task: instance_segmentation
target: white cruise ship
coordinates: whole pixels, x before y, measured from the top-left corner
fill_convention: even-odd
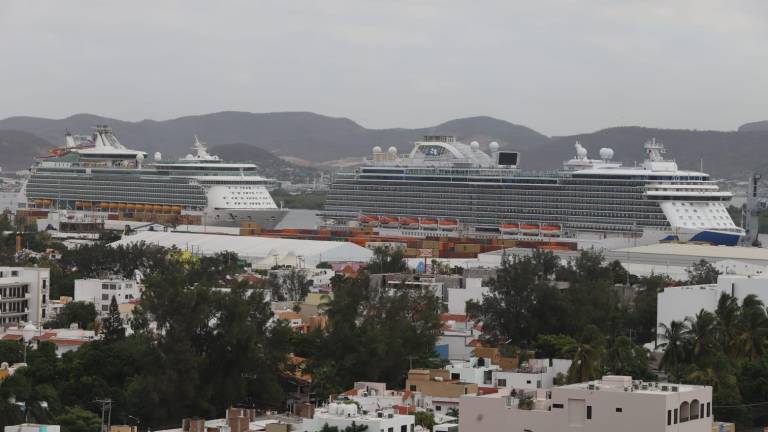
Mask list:
[[[278,209],[268,190],[276,182],[257,175],[257,165],[245,163],[227,163],[208,153],[204,144],[195,137],[194,153],[175,161],[164,161],[159,153],[155,153],[153,161],[146,161],[146,152],[129,149],[122,145],[108,126],[98,126],[93,136],[80,136],[67,133],[65,146],[54,150],[49,157],[40,158],[32,168],[24,191],[29,209],[83,212],[112,219],[162,222],[172,224],[204,224],[224,226],[239,226],[245,222],[257,223],[268,229],[275,227],[285,215],[285,211]]]
[[[589,159],[587,150],[579,143],[575,144],[576,156],[565,162],[561,170],[549,172],[524,172],[519,169],[519,153],[500,151],[497,142],[489,145],[490,153],[483,152],[477,142],[466,144],[458,142],[451,136],[428,136],[414,144],[409,154],[400,155],[394,147],[385,152],[377,146],[363,167],[336,174],[331,186],[323,216],[327,225],[364,225],[376,227],[382,233],[395,232],[407,235],[424,235],[503,236],[528,240],[543,239],[575,240],[581,243],[615,247],[677,240],[735,246],[745,232],[735,225],[726,209],[733,194],[719,189],[706,173],[680,170],[674,161],[664,159],[664,146],[653,139],[644,145],[647,157],[640,166],[626,167],[613,160],[613,151],[607,148],[599,149],[600,159]]]

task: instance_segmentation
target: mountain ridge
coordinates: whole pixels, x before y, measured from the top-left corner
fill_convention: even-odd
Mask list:
[[[214,113],[179,117],[167,120],[143,120],[131,122],[85,113],[78,114],[62,119],[48,119],[40,117],[18,116],[0,120],[0,130],[14,130],[28,134],[7,140],[4,148],[14,156],[1,162],[7,170],[29,167],[34,157],[45,153],[45,141],[49,147],[61,145],[66,130],[76,133],[89,133],[95,124],[109,124],[122,142],[128,147],[151,152],[160,151],[164,158],[174,158],[189,153],[194,134],[208,142],[214,152],[222,150],[224,158],[266,158],[275,168],[277,175],[283,176],[293,170],[304,175],[312,175],[297,164],[290,164],[291,158],[326,167],[328,161],[353,161],[369,154],[373,146],[396,147],[400,153],[410,150],[410,142],[429,134],[454,135],[462,142],[478,141],[485,150],[489,142],[498,141],[503,149],[521,151],[521,167],[527,170],[558,169],[563,161],[573,156],[573,145],[578,139],[595,158],[600,147],[613,147],[617,159],[629,165],[644,158],[642,143],[654,137],[665,143],[669,151],[668,157],[676,159],[682,169],[699,169],[703,158],[704,169],[716,177],[736,178],[752,171],[768,171],[768,153],[768,124],[764,131],[759,124],[748,123],[734,131],[647,128],[640,126],[611,127],[587,133],[549,137],[525,126],[488,116],[477,116],[454,119],[430,127],[369,129],[346,117],[332,117],[305,111],[262,113],[252,113],[241,111],[222,111]]]

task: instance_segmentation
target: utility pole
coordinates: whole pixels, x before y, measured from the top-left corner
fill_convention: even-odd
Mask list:
[[[112,399],[98,399],[94,402],[101,404],[101,432],[109,432],[111,428],[111,419]]]

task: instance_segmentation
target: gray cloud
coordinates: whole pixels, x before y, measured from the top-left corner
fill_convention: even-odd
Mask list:
[[[461,116],[487,114],[530,126],[549,134],[562,134],[628,124],[669,127],[731,129],[746,121],[768,118],[768,49],[768,7],[764,1],[681,0],[677,1],[489,1],[226,1],[0,1],[0,117],[19,115],[62,117],[82,111],[128,119],[161,119],[220,110],[272,111],[305,110],[351,118],[369,127],[422,126]]]

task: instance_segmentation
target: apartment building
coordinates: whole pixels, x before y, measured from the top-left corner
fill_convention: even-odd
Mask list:
[[[460,430],[492,432],[552,432],[569,431],[592,432],[636,431],[649,432],[710,432],[712,425],[712,387],[704,386],[634,381],[629,376],[604,376],[601,380],[558,387],[548,390],[541,389],[521,394],[499,393],[480,396],[463,396],[460,403]]]
[[[0,325],[6,326],[24,322],[39,325],[47,319],[47,305],[50,295],[50,272],[49,268],[27,267],[0,267]]]
[[[140,299],[143,289],[142,285],[131,279],[125,279],[117,277],[108,277],[110,278],[86,279],[79,279],[75,280],[74,293],[74,301],[82,301],[94,303],[95,308],[101,317],[105,317],[108,312],[112,297],[114,297],[119,305],[125,305],[134,303]]]
[[[301,426],[301,431],[312,432],[319,432],[326,425],[343,430],[353,424],[367,427],[366,431],[401,432],[415,432],[415,416],[399,414],[393,410],[387,409],[370,412],[358,412],[357,404],[331,403],[326,407],[315,410],[313,418],[304,420]]]

